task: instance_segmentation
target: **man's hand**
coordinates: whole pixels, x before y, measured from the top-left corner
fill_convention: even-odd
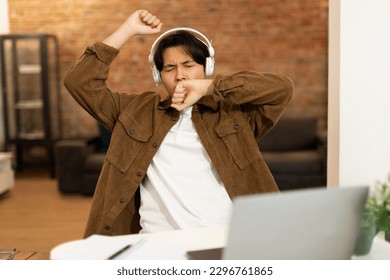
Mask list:
[[[171,107],[175,108],[176,110],[181,111],[186,108],[191,106],[197,102],[200,98],[208,94],[211,94],[211,90],[208,90],[214,81],[210,79],[197,79],[195,80],[183,80],[178,83],[172,96],[172,103]]]
[[[130,32],[134,33],[134,35],[145,34],[154,34],[160,32],[162,24],[161,20],[157,18],[157,17],[146,10],[138,10],[128,17],[129,18],[125,21],[123,25],[128,28]]]
[[[102,42],[106,44],[118,49],[124,44],[127,40],[136,35],[147,34],[152,34],[159,33],[161,30],[162,24],[161,20],[146,10],[138,10],[130,15],[122,25],[113,33]]]

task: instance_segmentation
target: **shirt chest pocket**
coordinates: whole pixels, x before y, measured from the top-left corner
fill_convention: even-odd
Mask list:
[[[215,130],[217,134],[221,139],[223,141],[234,160],[241,170],[243,169],[257,160],[261,158],[261,154],[258,147],[257,143],[254,137],[248,121],[245,117],[238,116],[240,117],[226,119],[222,121],[216,126]]]
[[[112,135],[109,149],[107,153],[107,160],[115,167],[123,173],[125,173],[128,168],[134,161],[151,136],[152,132],[144,127],[140,124],[134,119],[130,116],[126,114],[122,114],[119,118],[117,123],[114,128]]]

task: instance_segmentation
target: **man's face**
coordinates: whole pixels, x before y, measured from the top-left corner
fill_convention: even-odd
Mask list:
[[[205,77],[204,69],[203,65],[197,63],[187,54],[184,51],[181,47],[172,47],[165,49],[162,55],[163,61],[164,62],[162,71],[161,72],[161,76],[162,82],[170,97],[172,97],[173,93],[178,82],[182,80],[204,79]]]

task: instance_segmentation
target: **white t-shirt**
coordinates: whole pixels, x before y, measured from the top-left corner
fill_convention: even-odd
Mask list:
[[[181,112],[179,121],[172,128],[165,138],[147,170],[146,177],[140,186],[141,200],[140,210],[142,233],[192,228],[228,224],[232,202],[209,157],[200,140],[191,120],[192,106]]]

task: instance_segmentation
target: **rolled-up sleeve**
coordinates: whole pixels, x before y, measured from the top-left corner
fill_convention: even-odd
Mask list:
[[[126,106],[131,99],[131,95],[121,94],[114,92],[107,88],[106,81],[109,75],[109,66],[118,54],[119,50],[99,42],[91,46],[87,47],[85,51],[76,64],[67,71],[63,82],[65,87],[76,101],[90,114],[96,119],[104,124],[107,128],[112,128],[119,115],[122,108]]]
[[[255,134],[256,138],[260,137],[267,133],[276,123],[291,100],[294,86],[292,80],[284,75],[272,73],[260,73],[252,71],[243,71],[232,75],[226,76],[218,75],[214,81],[213,98],[218,101],[231,103],[233,108],[238,108],[250,116]]]

